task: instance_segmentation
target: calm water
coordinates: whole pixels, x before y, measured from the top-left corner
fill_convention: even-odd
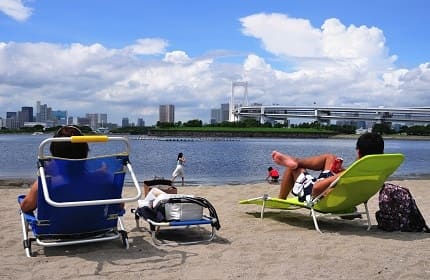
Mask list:
[[[265,178],[268,166],[273,165],[270,155],[272,150],[277,150],[295,155],[300,157],[329,152],[335,153],[344,158],[345,167],[355,160],[355,139],[285,139],[241,138],[237,141],[172,141],[138,140],[133,136],[129,136],[131,147],[130,157],[134,170],[139,181],[150,179],[156,176],[170,178],[176,164],[176,157],[179,152],[183,152],[187,161],[185,167],[185,177],[187,185],[214,184],[238,184],[260,182]],[[36,161],[38,146],[42,140],[50,136],[16,135],[0,135],[0,178],[34,178],[36,174]],[[405,153],[406,160],[391,178],[407,178],[430,177],[429,161],[430,157],[430,141],[396,140],[386,139],[385,144],[385,153]],[[108,144],[90,145],[90,154],[94,155],[102,152],[111,153],[119,148],[114,144]]]

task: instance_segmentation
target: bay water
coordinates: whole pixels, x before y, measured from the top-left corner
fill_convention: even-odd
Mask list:
[[[129,138],[131,147],[130,158],[134,171],[139,181],[152,179],[156,176],[170,179],[172,173],[176,166],[176,159],[179,152],[184,153],[186,160],[185,167],[185,179],[186,185],[211,185],[256,183],[264,181],[269,166],[276,167],[282,173],[284,168],[273,163],[271,157],[271,151],[276,150],[299,157],[310,156],[323,153],[332,153],[336,154],[344,159],[344,167],[349,165],[357,158],[355,149],[356,139],[302,139],[242,138],[227,139],[213,138],[179,138],[143,138],[135,136],[125,136]],[[0,136],[0,179],[15,178],[23,178],[27,179],[36,177],[38,147],[41,141],[52,135],[28,135],[6,134]],[[385,153],[404,153],[405,161],[391,177],[393,179],[419,178],[430,177],[429,161],[430,157],[430,141],[420,140],[405,140],[385,139]],[[102,153],[111,154],[120,149],[115,143],[102,143],[98,144],[90,144],[90,156]]]

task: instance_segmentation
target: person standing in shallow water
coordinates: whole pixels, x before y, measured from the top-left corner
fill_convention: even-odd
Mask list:
[[[177,157],[177,164],[175,169],[172,174],[172,180],[170,181],[174,182],[177,177],[180,176],[182,179],[182,186],[184,186],[184,170],[185,158],[183,154],[184,153],[179,153]]]

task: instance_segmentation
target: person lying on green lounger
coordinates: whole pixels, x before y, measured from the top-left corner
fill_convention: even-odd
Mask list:
[[[299,197],[299,201],[304,201],[307,196],[315,197],[323,193],[338,176],[345,170],[342,166],[342,159],[333,154],[325,154],[304,158],[298,158],[276,151],[272,151],[272,157],[273,161],[278,164],[286,167],[280,187],[278,198],[285,199],[290,192]],[[365,133],[358,138],[356,145],[357,159],[372,154],[383,154],[384,150],[384,141],[380,134],[374,133]],[[317,178],[309,174],[306,170],[321,171],[321,173]]]

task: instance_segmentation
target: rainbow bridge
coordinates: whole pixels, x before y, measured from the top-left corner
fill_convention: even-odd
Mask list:
[[[245,118],[253,118],[258,120],[262,123],[277,121],[288,121],[292,119],[308,119],[324,123],[328,123],[339,120],[346,121],[370,121],[378,123],[399,123],[407,125],[423,125],[430,124],[430,107],[398,108],[379,107],[375,108],[341,107],[299,106],[286,106],[276,105],[266,106],[262,105],[244,106],[238,105],[232,108],[231,115],[232,121],[242,120]]]

